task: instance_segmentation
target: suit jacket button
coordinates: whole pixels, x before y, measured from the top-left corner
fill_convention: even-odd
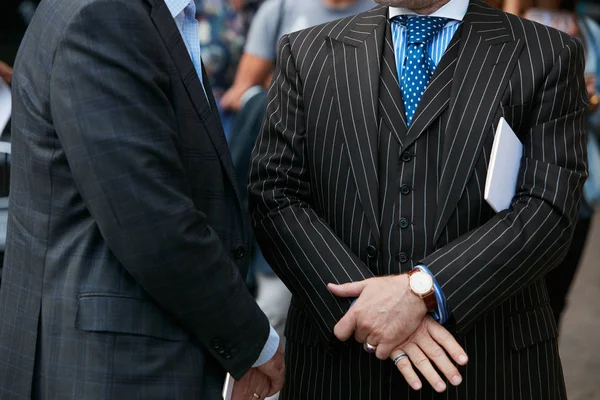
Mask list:
[[[400,186],[400,193],[403,195],[407,195],[411,193],[411,189],[409,185],[405,184],[404,184]]]
[[[377,258],[378,254],[378,252],[375,246],[371,245],[370,244],[367,248],[366,253],[368,258],[372,259]]]
[[[410,223],[408,219],[403,217],[399,221],[399,226],[401,229],[405,229],[409,227]]]
[[[400,252],[398,255],[398,260],[400,263],[404,263],[408,262],[409,259],[408,255],[404,252]]]
[[[245,250],[243,246],[238,246],[233,250],[232,254],[235,259],[240,259],[244,257],[245,255]]]
[[[412,159],[412,154],[410,152],[406,151],[404,151],[401,155],[401,160],[404,162],[410,162]]]

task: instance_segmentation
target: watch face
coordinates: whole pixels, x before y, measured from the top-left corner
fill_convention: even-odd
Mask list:
[[[417,294],[422,295],[426,294],[432,290],[433,286],[433,280],[431,276],[427,273],[423,271],[413,273],[410,278],[410,286],[413,292]]]

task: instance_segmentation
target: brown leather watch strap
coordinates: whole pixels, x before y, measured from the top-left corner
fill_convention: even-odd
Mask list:
[[[428,312],[432,312],[438,308],[437,300],[435,294],[436,293],[432,290],[431,292],[423,296],[422,298],[425,303]]]

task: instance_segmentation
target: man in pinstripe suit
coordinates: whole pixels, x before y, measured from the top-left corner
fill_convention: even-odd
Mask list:
[[[280,43],[278,67],[270,94],[264,127],[254,150],[250,180],[253,221],[265,257],[294,294],[286,329],[288,370],[282,399],[566,399],[566,395],[557,346],[557,333],[543,276],[560,261],[568,247],[577,215],[582,187],[586,177],[585,131],[583,117],[588,104],[583,78],[584,58],[581,44],[568,35],[500,11],[479,0],[390,0],[366,13],[285,36]],[[482,198],[495,129],[501,116],[507,120],[525,146],[516,191],[510,208],[496,214]],[[428,310],[453,334],[469,356],[469,364],[458,369],[465,381],[452,387],[433,373],[427,357],[439,366],[439,348],[432,352],[419,345]],[[433,385],[414,392],[388,358],[408,354],[398,364],[403,373],[412,360]],[[406,74],[422,72],[430,67],[429,83],[412,110]],[[415,26],[439,26],[426,42],[415,40]],[[415,70],[406,60],[415,60],[419,50],[424,67]],[[430,282],[425,291],[419,292],[414,277]],[[417,379],[404,375],[413,386]]]
[[[0,289],[0,399],[185,399],[219,400],[227,371],[237,380],[233,395],[235,400],[252,400],[276,393],[283,385],[284,367],[278,337],[244,285],[249,257],[249,229],[239,197],[232,164],[212,93],[201,62],[194,2],[190,0],[45,0],[40,5],[19,50],[13,80],[12,173],[6,254]]]

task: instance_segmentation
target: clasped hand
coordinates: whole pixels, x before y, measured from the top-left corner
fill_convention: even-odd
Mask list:
[[[257,400],[272,396],[281,390],[283,386],[285,371],[283,351],[282,347],[280,346],[273,358],[266,363],[258,367],[252,368],[238,381],[234,385],[232,396],[232,400]]]
[[[449,356],[458,364],[465,365],[468,359],[466,353],[451,334],[441,325],[428,315],[424,302],[409,290],[407,274],[367,279],[363,281],[339,285],[330,284],[329,289],[334,295],[341,297],[358,298],[347,313],[335,326],[334,333],[339,340],[346,341],[354,334],[354,338],[360,343],[368,343],[376,347],[376,356],[382,360],[404,353],[408,357],[399,361],[396,365],[408,383],[417,390],[423,386],[414,370],[414,364],[436,391],[443,392],[447,387],[433,366],[434,364],[453,385],[459,385],[463,379]]]

